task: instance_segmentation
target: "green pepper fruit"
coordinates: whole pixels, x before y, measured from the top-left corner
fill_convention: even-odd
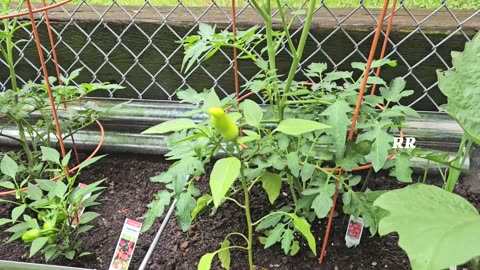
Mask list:
[[[55,220],[46,220],[43,225],[43,229],[41,233],[43,237],[44,236],[48,236],[52,235],[56,233],[56,224]]]
[[[50,230],[55,228],[56,222],[53,220],[46,220],[43,225],[43,230]]]
[[[221,108],[210,108],[208,111],[211,116],[211,122],[213,126],[217,129],[225,140],[229,141],[233,140],[237,138],[239,134],[239,130],[237,126],[224,112]]]
[[[48,244],[56,244],[57,240],[57,236],[55,235],[53,235],[49,237],[48,240]]]
[[[34,240],[39,237],[40,237],[42,231],[38,229],[33,228],[24,233],[21,238],[26,243],[32,242]]]
[[[57,222],[61,222],[60,223],[64,221],[66,217],[66,214],[62,212],[58,212],[60,213],[57,213],[56,218]]]
[[[38,215],[38,219],[42,221],[44,221],[46,217],[47,214],[43,211],[41,211]]]

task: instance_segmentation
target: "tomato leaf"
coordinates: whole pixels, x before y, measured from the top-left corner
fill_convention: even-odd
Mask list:
[[[301,233],[307,241],[310,248],[312,252],[316,255],[316,245],[315,238],[311,232],[310,229],[310,224],[303,218],[299,217],[295,214],[289,214],[289,215],[293,220],[293,222],[295,229]]]
[[[280,193],[282,183],[282,179],[279,174],[267,173],[261,176],[262,186],[267,193],[270,203],[273,204],[278,197]]]
[[[171,200],[171,195],[168,191],[162,190],[156,195],[156,199],[151,202],[147,207],[148,207],[147,214],[146,212],[145,217],[141,232],[143,232],[147,231],[151,228],[155,221],[155,219],[163,215],[165,209],[166,208],[164,207],[169,205]]]
[[[285,224],[278,224],[274,229],[270,231],[270,233],[266,239],[264,247],[265,249],[273,245],[281,240],[282,235],[285,230]]]
[[[345,100],[339,99],[327,108],[321,115],[327,116],[327,120],[326,124],[332,127],[325,132],[333,137],[335,149],[336,161],[341,160],[344,156],[346,137],[347,130],[350,123],[350,119],[346,114],[352,111],[349,105]]]
[[[314,121],[310,120],[300,119],[286,119],[282,120],[274,131],[278,131],[288,135],[297,136],[314,131],[326,129],[330,128],[330,126]]]

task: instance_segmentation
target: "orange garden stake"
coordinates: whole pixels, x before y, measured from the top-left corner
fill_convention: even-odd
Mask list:
[[[372,62],[374,58],[378,42],[382,28],[389,2],[389,0],[384,0],[383,6],[377,26],[373,41],[371,47],[368,60],[366,66],[363,77],[354,113],[351,125],[348,136],[348,140],[352,140],[355,129],[356,124],[366,85]],[[336,183],[335,195],[334,193],[333,204],[329,216],[326,230],[321,251],[319,257],[319,264],[321,264],[325,255],[326,247],[328,242],[329,234],[334,213],[335,206],[338,195],[338,180]],[[392,7],[392,10],[390,18],[388,22],[387,31],[381,53],[380,59],[382,59],[385,53],[386,45],[388,41],[388,37],[393,21],[394,12],[396,4],[396,1],[394,0]],[[358,169],[359,170],[365,168],[371,168],[373,164],[369,164],[354,169],[352,170]],[[380,69],[377,68],[376,76],[379,76]],[[371,95],[375,94],[374,93],[374,87],[372,87]],[[388,159],[392,158],[395,155],[393,154],[388,157]],[[341,176],[341,169],[338,175]]]

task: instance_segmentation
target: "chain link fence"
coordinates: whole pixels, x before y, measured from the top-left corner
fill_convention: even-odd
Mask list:
[[[86,0],[61,7],[49,12],[62,72],[68,73],[79,67],[84,68],[77,82],[97,82],[106,81],[123,85],[126,89],[97,94],[97,96],[111,99],[174,100],[177,89],[193,88],[199,91],[214,87],[219,94],[227,95],[233,92],[233,67],[232,52],[228,49],[221,49],[213,58],[197,65],[184,75],[180,71],[183,54],[182,44],[176,42],[197,31],[199,22],[214,23],[221,29],[230,29],[232,20],[231,8],[219,6],[215,1],[205,1],[205,7],[188,7],[180,0],[172,6],[155,6],[147,0],[140,6],[125,6],[116,1],[104,6],[92,5]],[[464,45],[480,28],[480,10],[453,10],[445,0],[436,9],[409,9],[405,5],[406,0],[397,4],[393,30],[389,38],[386,58],[398,60],[397,68],[384,70],[382,75],[387,81],[399,75],[407,80],[409,89],[415,89],[415,95],[404,103],[422,111],[439,111],[439,105],[446,101],[437,88],[435,70],[451,68],[450,50],[463,50]],[[348,70],[352,61],[366,61],[380,9],[369,9],[359,0],[358,8],[335,9],[322,2],[315,11],[313,26],[307,42],[304,57],[297,72],[297,80],[307,80],[302,71],[312,62],[326,62],[330,70]],[[41,80],[41,71],[29,28],[20,31],[17,38],[26,40],[15,47],[17,54],[15,65],[19,82],[24,84],[29,80]],[[236,8],[237,24],[240,29],[261,23],[260,17],[247,3]],[[282,45],[278,54],[279,74],[286,74],[292,58],[287,44]],[[252,64],[240,61],[239,77],[241,86],[260,71]],[[6,63],[0,60],[0,90],[9,89],[9,76]],[[45,29],[41,33],[44,52],[48,63],[53,61]],[[292,29],[293,40],[299,37],[304,19],[300,16]],[[45,28],[44,18],[38,14],[39,26]],[[54,75],[53,64],[49,73]]]

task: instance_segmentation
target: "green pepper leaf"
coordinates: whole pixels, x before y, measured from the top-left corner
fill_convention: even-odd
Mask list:
[[[8,176],[13,179],[15,179],[16,175],[16,174],[18,171],[18,166],[14,160],[10,158],[7,154],[5,154],[2,159],[0,165],[0,169],[2,173]]]
[[[177,131],[194,128],[197,126],[193,120],[186,118],[177,118],[179,119],[175,119],[164,122],[158,125],[152,127],[142,132],[142,134],[162,134]]]
[[[215,207],[219,207],[221,201],[232,185],[240,173],[240,169],[241,165],[240,161],[235,157],[229,157],[218,160],[215,164],[212,170],[210,177],[210,187],[212,194],[212,196]]]

